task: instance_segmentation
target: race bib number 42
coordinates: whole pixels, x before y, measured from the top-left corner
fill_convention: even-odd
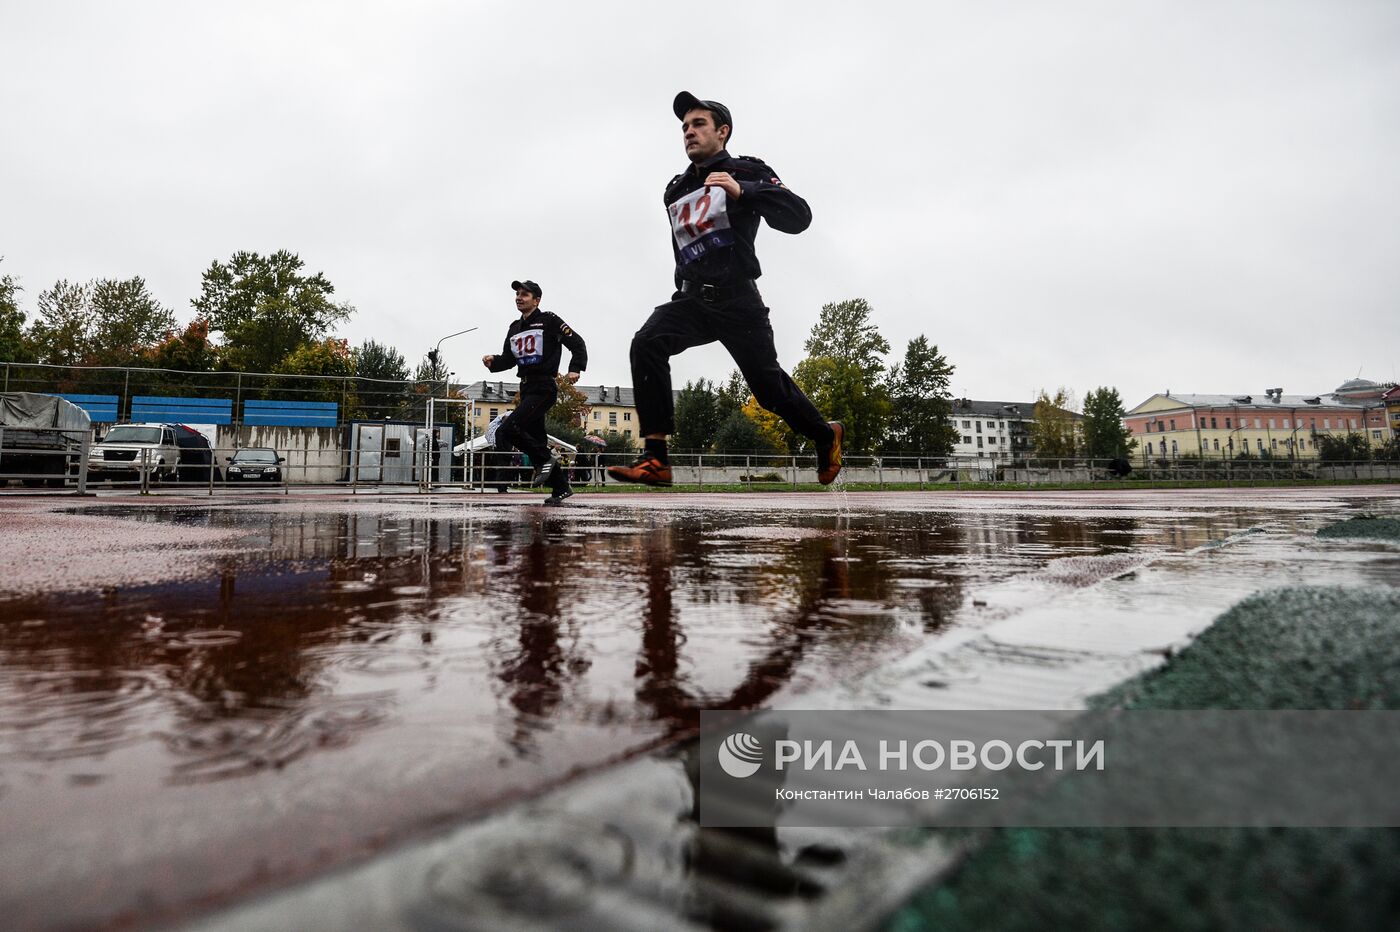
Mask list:
[[[536,327],[527,330],[523,330],[510,337],[512,351],[519,365],[530,365],[540,363],[543,358],[544,335],[542,327]]]
[[[687,264],[717,249],[731,246],[735,241],[727,213],[727,197],[723,188],[706,186],[669,205],[668,211],[682,264]]]

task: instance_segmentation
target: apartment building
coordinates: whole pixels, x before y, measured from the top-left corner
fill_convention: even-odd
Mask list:
[[[952,455],[958,457],[979,457],[993,461],[1007,461],[1026,458],[1030,450],[1030,427],[1034,413],[1034,402],[1014,402],[982,401],[963,398],[952,400],[952,423],[959,434]]]
[[[584,394],[590,407],[582,427],[590,433],[603,434],[612,430],[632,439],[639,436],[634,393],[630,386],[583,385],[574,386]],[[471,435],[481,434],[492,419],[514,409],[520,383],[514,381],[496,380],[484,380],[463,385],[453,385],[454,394],[470,401],[468,420]]]
[[[1176,394],[1169,391],[1154,395],[1125,414],[1124,422],[1140,445],[1137,455],[1147,458],[1170,458],[1187,455],[1232,457],[1241,453],[1315,459],[1322,435],[1362,434],[1371,446],[1379,445],[1390,436],[1385,403],[1381,398],[1387,387],[1356,378],[1323,395],[1286,395],[1278,387],[1256,395]]]

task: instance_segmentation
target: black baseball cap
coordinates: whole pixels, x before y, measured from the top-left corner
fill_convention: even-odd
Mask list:
[[[531,293],[538,299],[542,298],[542,289],[538,284],[530,280],[520,281],[516,280],[511,283],[511,287],[514,291],[525,290]]]
[[[712,111],[715,115],[716,121],[716,128],[721,125],[729,125],[731,129],[731,137],[733,128],[732,117],[728,108],[717,101],[700,99],[688,91],[683,91],[677,94],[673,102],[673,111],[678,119],[684,120],[685,114],[696,109],[703,109]]]

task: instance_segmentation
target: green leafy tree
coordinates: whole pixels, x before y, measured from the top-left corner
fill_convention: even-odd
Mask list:
[[[1123,459],[1128,457],[1137,445],[1123,421],[1125,410],[1117,388],[1101,387],[1087,393],[1084,400],[1082,427],[1084,456],[1094,459]]]
[[[756,453],[766,455],[777,453],[755,423],[740,410],[728,416],[716,432],[714,447],[717,453],[732,455]]]
[[[93,348],[91,298],[91,285],[60,280],[54,286],[39,293],[37,301],[38,314],[30,329],[30,339],[40,362],[56,365],[79,365],[88,362]]]
[[[356,394],[359,400],[356,417],[376,419],[394,417],[399,414],[407,396],[408,369],[404,356],[393,347],[368,339],[355,350]]]
[[[404,356],[393,347],[371,340],[367,340],[354,350],[356,374],[358,378],[392,381],[406,381],[409,374]]]
[[[1393,438],[1383,443],[1373,451],[1373,459],[1378,462],[1393,463],[1400,462],[1400,439]]]
[[[91,309],[92,313],[91,356],[95,364],[123,366],[135,364],[144,352],[162,341],[176,330],[176,321],[172,310],[162,305],[150,294],[145,282],[140,276],[124,280],[99,279],[91,284]]]
[[[173,312],[159,303],[149,292],[142,277],[123,280],[101,279],[82,284],[61,280],[39,295],[39,315],[31,331],[31,338],[44,361],[55,364],[125,366],[137,363],[147,350],[164,340],[176,327]]]
[[[671,448],[680,451],[691,451],[702,452],[708,450],[713,443],[715,433],[721,421],[718,397],[713,384],[704,378],[694,382],[688,382],[678,395],[675,405],[675,432],[670,441]]]
[[[1349,433],[1344,435],[1321,434],[1317,442],[1320,460],[1325,463],[1367,461],[1371,459],[1371,450],[1363,433]]]
[[[825,356],[851,363],[881,376],[885,370],[883,356],[890,351],[889,343],[879,332],[877,326],[871,322],[872,308],[865,299],[853,299],[845,301],[825,304],[803,348],[809,356]]]
[[[880,447],[888,430],[893,408],[885,378],[884,354],[889,353],[889,344],[870,320],[871,307],[864,299],[855,299],[825,305],[804,347],[808,355],[793,371],[793,379],[827,418],[841,421],[845,428],[845,446],[853,452],[869,452]]]
[[[349,379],[355,375],[355,360],[346,340],[334,338],[325,339],[303,344],[287,355],[278,366],[278,373],[299,376],[320,376],[324,378],[303,378],[275,380],[275,385],[269,387],[267,394],[307,401],[336,402],[351,410],[357,405],[357,400],[348,393]]]
[[[1076,447],[1076,430],[1072,395],[1062,386],[1052,398],[1046,390],[1041,390],[1034,406],[1033,420],[1029,430],[1031,443],[1035,456],[1042,458],[1066,458],[1074,456]]]
[[[35,362],[25,329],[26,315],[19,307],[17,297],[20,287],[10,275],[0,276],[0,361],[17,362]]]
[[[950,380],[955,368],[939,351],[937,345],[930,345],[925,336],[920,335],[908,343],[902,363],[890,368],[887,390],[894,409],[886,449],[928,453],[944,457],[951,453],[959,436],[952,419]]]
[[[741,411],[751,393],[739,369],[734,369],[722,385],[714,387],[716,403],[716,428],[735,413]]]
[[[335,289],[323,273],[303,274],[304,262],[295,254],[282,250],[265,257],[253,252],[237,251],[226,264],[216,261],[202,274],[201,295],[191,302],[197,311],[208,318],[213,329],[224,336],[221,351],[228,365],[244,371],[273,372],[297,348],[327,336],[334,325],[350,317],[354,310],[350,305],[331,301]]]

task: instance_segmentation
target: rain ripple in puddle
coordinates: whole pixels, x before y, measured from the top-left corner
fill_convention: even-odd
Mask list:
[[[327,697],[285,709],[244,710],[239,717],[183,722],[179,731],[160,734],[165,746],[178,760],[172,768],[167,782],[179,784],[203,783],[243,776],[257,771],[282,768],[314,749],[346,747],[362,733],[387,722],[395,699],[392,691]]]

